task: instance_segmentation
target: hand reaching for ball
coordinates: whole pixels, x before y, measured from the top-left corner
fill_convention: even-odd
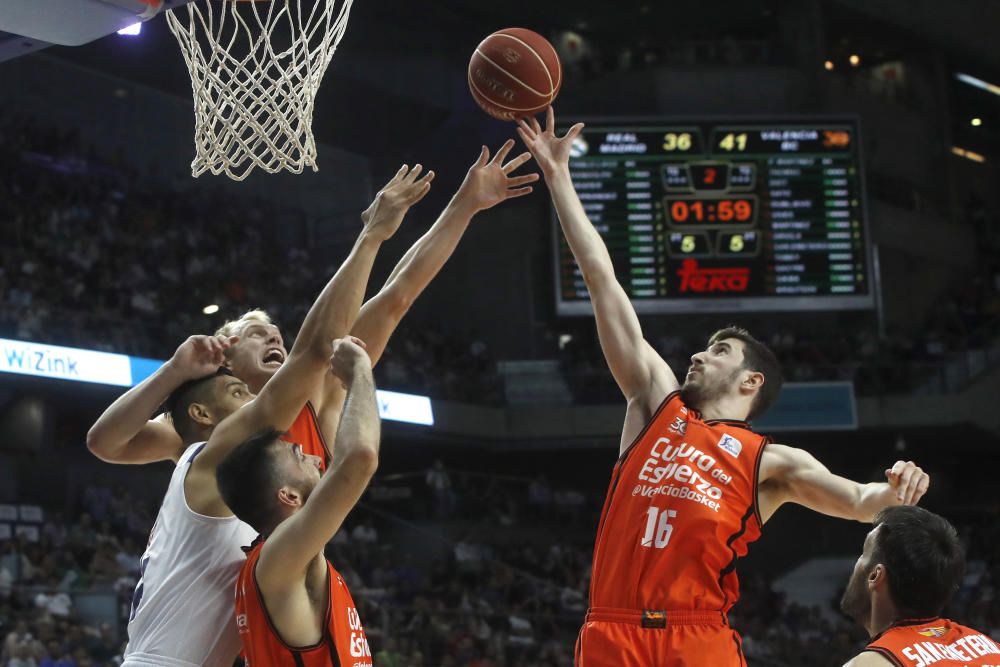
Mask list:
[[[509,174],[531,159],[531,155],[526,152],[519,155],[508,162],[503,163],[515,142],[511,139],[504,143],[491,160],[488,147],[483,146],[478,160],[472,165],[456,196],[457,200],[467,203],[477,211],[488,209],[505,200],[526,195],[532,192],[532,186],[526,185],[538,180],[539,175],[534,173],[513,177]]]
[[[544,131],[535,117],[519,120],[517,132],[545,175],[549,176],[561,167],[567,166],[573,141],[580,133],[584,127],[583,123],[574,124],[562,138],[555,135],[555,125],[554,112],[551,106],[546,111],[546,123]]]

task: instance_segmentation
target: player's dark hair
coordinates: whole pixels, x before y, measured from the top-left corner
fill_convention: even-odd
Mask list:
[[[958,589],[964,573],[964,554],[955,528],[943,517],[917,506],[900,506],[885,508],[876,515],[874,525],[878,530],[873,548],[871,565],[882,563],[886,568],[889,590],[902,618],[926,618],[938,616]]]
[[[750,407],[748,419],[759,416],[767,411],[777,399],[783,383],[783,378],[780,365],[774,353],[766,345],[755,338],[744,328],[733,326],[729,326],[713,333],[708,342],[709,347],[719,341],[730,338],[739,340],[744,343],[744,355],[743,368],[763,374],[765,379],[764,383],[759,390]]]
[[[284,476],[275,464],[274,455],[280,447],[288,447],[280,439],[282,432],[270,427],[252,435],[241,443],[225,457],[216,470],[217,484],[223,501],[236,516],[262,534],[268,534],[280,520],[275,507],[273,496],[284,482]]]
[[[213,398],[214,378],[221,376],[233,376],[227,368],[220,368],[214,373],[185,382],[172,392],[164,404],[165,409],[169,412],[173,425],[185,444],[190,444],[197,438],[199,425],[192,420],[188,412],[189,407],[194,403],[211,403]]]

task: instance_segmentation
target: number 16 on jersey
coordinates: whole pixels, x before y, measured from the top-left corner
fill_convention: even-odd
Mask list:
[[[642,547],[663,549],[668,545],[672,533],[673,527],[669,522],[671,518],[676,518],[677,514],[675,510],[669,509],[661,510],[655,507],[650,507],[647,511],[647,518],[645,532],[640,543]]]

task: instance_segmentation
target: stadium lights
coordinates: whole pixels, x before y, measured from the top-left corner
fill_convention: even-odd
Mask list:
[[[1000,86],[985,81],[964,73],[959,72],[955,74],[955,78],[967,84],[981,89],[996,95],[1000,96]]]
[[[218,312],[220,308],[217,304],[210,304],[203,307],[202,312],[206,315],[210,315],[214,314]]]
[[[963,149],[959,147],[952,147],[951,152],[956,155],[978,163],[984,163],[986,158],[982,155],[969,150]]]
[[[122,29],[117,31],[117,35],[133,36],[140,35],[142,27],[142,22],[138,22]]]
[[[982,125],[982,119],[978,117],[976,117],[971,119],[971,125],[975,127],[978,127]]]
[[[850,55],[849,60],[850,64],[855,67],[859,66],[861,60],[860,58],[857,54],[854,54]]]
[[[828,71],[832,71],[834,68],[834,63],[830,60],[826,60],[824,63],[824,68]]]

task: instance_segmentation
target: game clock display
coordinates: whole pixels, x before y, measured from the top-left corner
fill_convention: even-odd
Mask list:
[[[587,126],[573,145],[570,163],[571,176],[587,215],[608,246],[618,278],[639,312],[811,310],[874,307],[874,294],[862,184],[858,127],[855,119],[802,119],[783,121],[679,121],[620,119],[586,120]],[[560,315],[581,315],[593,312],[581,274],[553,216],[557,255],[557,308]]]

